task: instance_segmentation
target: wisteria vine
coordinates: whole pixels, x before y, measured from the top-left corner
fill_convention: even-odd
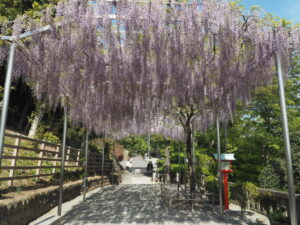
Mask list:
[[[197,109],[194,120],[198,127],[206,127],[215,114],[221,118],[232,114],[239,99],[247,103],[252,90],[257,87],[270,84],[274,73],[274,52],[278,50],[284,60],[283,65],[288,68],[290,54],[292,49],[299,49],[299,29],[280,26],[274,27],[263,22],[259,14],[254,13],[243,17],[241,11],[224,0],[207,0],[186,4],[166,4],[156,0],[146,3],[119,1],[115,5],[103,0],[87,1],[71,0],[60,2],[54,11],[49,9],[39,21],[23,16],[18,17],[14,24],[13,33],[17,38],[20,33],[50,24],[53,28],[46,32],[36,34],[25,40],[18,41],[14,71],[15,77],[21,77],[31,84],[38,100],[43,101],[47,100],[54,107],[61,104],[62,100],[67,101],[71,120],[99,133],[109,131],[124,135],[128,133],[148,133],[154,121],[165,121],[155,130],[173,136],[180,136],[182,132],[170,119],[192,106]],[[4,48],[0,48],[0,62],[2,58]]]

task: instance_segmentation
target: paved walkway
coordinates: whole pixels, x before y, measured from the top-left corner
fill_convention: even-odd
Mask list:
[[[122,184],[155,184],[152,181],[150,176],[144,176],[142,173],[138,172],[134,172],[130,173],[126,171],[125,171],[122,176]]]
[[[268,221],[265,217],[252,212],[247,212],[246,216],[242,221],[237,207],[231,204],[232,211],[225,213],[225,220],[221,221],[218,218],[218,210],[214,211],[209,208],[203,208],[200,210],[191,211],[169,208],[162,201],[160,197],[160,185],[151,183],[150,177],[140,176],[133,176],[127,172],[123,177],[123,184],[115,187],[110,186],[103,189],[94,190],[88,197],[86,202],[65,203],[68,209],[60,219],[53,224],[60,225],[64,224],[71,225],[115,225],[119,224],[142,225],[190,225],[195,224],[208,225],[212,225],[216,224],[221,225],[225,224],[240,225],[248,224],[253,225],[260,224],[255,221],[258,217],[263,220]],[[145,184],[140,184],[144,182]]]

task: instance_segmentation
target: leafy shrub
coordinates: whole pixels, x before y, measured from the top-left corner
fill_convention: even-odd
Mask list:
[[[59,137],[54,134],[54,133],[50,131],[46,131],[47,127],[44,125],[42,124],[38,127],[37,132],[35,135],[35,138],[38,139],[46,141],[52,143],[56,144],[60,144],[60,142],[61,142]]]
[[[44,140],[48,142],[56,144],[60,144],[60,140],[59,137],[58,137],[51,132],[46,132],[44,135],[43,140]]]
[[[208,176],[204,178],[205,183],[206,185],[207,191],[211,192],[215,190],[215,189],[218,185],[218,181],[215,176]]]
[[[252,198],[257,198],[258,194],[257,187],[252,183],[248,182],[244,182],[242,183],[238,183],[234,184],[231,190],[232,190],[232,198],[240,205],[241,209],[241,213],[243,216],[247,206],[247,202]]]
[[[300,152],[295,152],[294,156],[293,154],[294,172],[295,181],[296,191],[298,193],[300,193]]]
[[[287,177],[286,172],[285,161],[282,159],[273,159],[261,172],[259,177],[260,187],[264,188],[282,190],[287,188]]]
[[[275,198],[269,193],[261,193],[257,198],[259,201],[261,206],[266,212],[271,224],[283,224],[287,223],[288,225],[288,219],[284,214],[284,210],[282,209],[278,209],[278,204]]]
[[[272,225],[278,224],[282,225],[284,224],[288,224],[288,218],[285,216],[283,211],[281,210],[276,210],[270,213],[270,215],[269,219]]]
[[[64,179],[65,183],[67,181],[72,181],[80,179],[82,179],[84,174],[84,172],[81,168],[81,170],[71,171],[65,170],[64,173]],[[60,173],[56,173],[51,179],[51,182],[55,183],[59,183],[60,177]]]
[[[268,216],[269,218],[270,213],[272,208],[276,208],[277,207],[277,203],[274,197],[269,193],[262,193],[256,198],[259,200],[261,207],[265,210],[266,210]]]
[[[21,187],[16,187],[16,191],[15,189],[16,193],[21,193],[23,190],[23,188]]]
[[[219,186],[217,178],[214,176],[207,176],[207,178],[206,176],[204,180],[205,184],[205,187],[209,194],[211,194],[213,196],[217,196],[218,194]]]
[[[206,176],[210,176],[214,174],[215,174],[217,166],[216,167],[216,163],[212,157],[205,154],[197,154],[196,157],[197,157],[197,161],[198,165],[196,171],[197,172],[201,174]]]
[[[205,154],[200,153],[196,153],[196,160],[197,164],[196,169],[196,181],[198,186],[207,188],[206,185],[207,187],[207,181],[211,181],[215,179],[214,174],[216,174],[216,170],[217,168],[215,160],[212,157]],[[212,184],[210,183],[208,186],[209,186]]]
[[[271,165],[267,165],[262,171],[259,177],[260,185],[263,188],[271,188],[278,189],[279,187],[279,177],[276,173],[274,169]]]

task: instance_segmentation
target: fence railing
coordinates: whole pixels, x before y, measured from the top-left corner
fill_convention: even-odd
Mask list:
[[[267,193],[269,194],[276,200],[277,204],[277,209],[271,209],[274,210],[282,210],[285,214],[285,215],[289,217],[289,196],[288,192],[278,191],[269,189],[257,188],[257,189],[260,194],[264,194]],[[254,198],[249,197],[251,198],[250,199],[247,203],[247,209],[250,209],[257,212],[264,214],[266,214],[266,212],[261,206],[259,201]],[[300,194],[296,194],[297,210],[297,214],[299,222],[300,220]]]
[[[176,178],[177,173],[170,173],[171,181],[170,185],[163,186],[161,193],[164,200],[170,205],[172,201],[176,201],[176,198],[179,199],[181,193],[184,196],[187,191],[187,188],[189,188],[189,183],[188,185],[187,180],[183,180],[184,174],[181,173],[180,177]],[[257,188],[258,194],[263,194],[267,193],[275,199],[277,208],[271,209],[271,211],[278,210],[282,210],[285,215],[289,217],[289,196],[288,192],[274,190],[261,188]],[[246,208],[257,212],[265,215],[267,214],[265,210],[261,205],[258,199],[250,196],[250,198],[247,202]],[[207,198],[201,200],[205,200],[208,202],[212,202],[212,204],[215,204],[215,201],[218,201],[218,194],[216,195],[213,193],[212,195],[207,192],[203,193],[200,189],[200,195],[202,196],[207,195]],[[296,194],[297,209],[297,213],[298,221],[300,221],[300,194]],[[177,198],[176,195],[176,191],[174,187],[176,180],[180,180],[177,191]],[[159,176],[164,177],[166,175],[162,173]],[[235,184],[230,182],[229,185],[232,186]],[[162,182],[165,182],[162,178]],[[200,188],[197,185],[196,188]],[[231,199],[235,204],[235,201]],[[172,187],[173,189],[169,188]]]
[[[61,156],[62,146],[44,141],[30,138],[21,135],[5,134],[5,142],[2,160],[2,165],[0,171],[0,182],[7,181],[7,186],[13,186],[15,180],[21,180],[33,178],[37,181],[42,177],[51,177],[61,170]],[[84,163],[84,154],[83,150],[70,147],[66,147],[65,170],[70,171],[74,171],[79,169],[83,169]],[[107,173],[111,168],[111,160],[104,160],[104,165],[102,168],[102,153],[89,152],[88,161],[88,173],[99,173],[103,168]]]

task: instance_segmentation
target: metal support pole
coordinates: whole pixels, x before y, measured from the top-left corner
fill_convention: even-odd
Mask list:
[[[185,193],[187,193],[187,185],[186,174],[184,174],[184,183]],[[184,164],[187,163],[186,154],[184,154]],[[185,170],[185,172],[186,172],[186,171]]]
[[[191,154],[192,160],[191,158],[192,162],[192,175],[191,179],[193,180],[193,185],[195,189],[194,192],[196,189],[196,179],[195,162],[195,153],[194,136],[194,125],[192,121],[191,128]],[[196,193],[192,192],[191,191],[190,196],[193,200],[194,198],[194,194]]]
[[[178,162],[178,166],[179,164],[178,168],[179,172],[178,170],[178,177],[177,192],[177,197],[179,200],[179,195],[180,181],[181,174],[180,171],[180,150],[181,150],[179,146]]]
[[[102,168],[101,172],[102,174],[101,182],[101,186],[103,189],[104,179],[104,169],[105,157],[105,153],[104,155],[105,151],[105,144],[106,136],[105,134],[104,141],[104,142],[102,154],[102,166],[101,164]]]
[[[150,150],[151,138],[151,134],[149,131],[148,138],[148,159],[150,159]]]
[[[102,175],[101,182],[101,187],[103,187],[104,179],[104,162],[105,164],[104,156],[104,150],[103,148],[102,155],[102,170],[101,171]]]
[[[6,129],[7,116],[9,104],[9,100],[11,88],[12,76],[13,66],[15,49],[16,45],[13,41],[10,46],[9,56],[7,69],[5,81],[4,92],[3,99],[3,103],[1,115],[0,128],[0,170],[1,172],[1,167],[2,157],[4,145],[5,127]]]
[[[88,131],[86,131],[85,149],[85,155],[84,172],[83,189],[83,201],[87,200],[86,199],[87,182],[87,178],[88,174],[87,170],[88,164],[88,146],[89,138]]]
[[[194,135],[194,125],[192,122],[192,163],[194,174],[195,177],[195,169],[196,165],[195,167],[196,163],[195,154],[195,150]]]
[[[220,213],[220,217],[223,218],[223,199],[222,182],[221,165],[221,153],[220,136],[219,118],[217,115],[216,121],[217,137],[217,141],[218,159],[218,166],[219,184],[219,201]]]
[[[195,184],[195,191],[197,187],[196,184],[196,165],[195,150],[194,135],[194,122],[192,122],[192,161],[193,173],[193,177]],[[192,198],[194,199],[195,196],[193,195],[196,193],[192,193]]]
[[[228,133],[227,126],[227,120],[225,120],[224,125],[224,151],[226,154],[227,150],[227,131]]]
[[[63,191],[64,173],[64,168],[65,158],[66,144],[67,126],[67,122],[68,118],[67,113],[67,109],[65,105],[64,112],[64,120],[63,137],[62,149],[61,156],[61,167],[60,176],[59,193],[59,197],[58,212],[58,216],[61,216],[62,209],[63,197]]]
[[[115,141],[113,137],[113,155],[112,168],[112,184],[114,187],[115,183],[115,159],[116,161],[115,154],[115,142],[114,141]]]
[[[297,225],[297,214],[295,193],[294,180],[293,173],[292,160],[290,143],[288,122],[286,105],[285,98],[285,94],[283,77],[282,70],[281,59],[280,55],[277,51],[275,54],[276,65],[278,78],[279,92],[280,103],[282,120],[283,132],[285,151],[286,160],[287,172],[288,179],[289,201],[289,206],[291,225]]]

